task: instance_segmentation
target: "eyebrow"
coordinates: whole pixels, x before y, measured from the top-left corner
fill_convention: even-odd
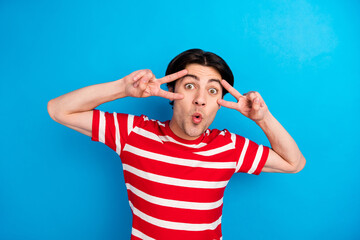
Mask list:
[[[199,77],[195,75],[191,74],[187,74],[181,78],[183,79],[187,77],[190,77],[198,81],[200,81]],[[208,82],[218,82],[220,85],[221,87],[221,83],[219,79],[209,79]]]

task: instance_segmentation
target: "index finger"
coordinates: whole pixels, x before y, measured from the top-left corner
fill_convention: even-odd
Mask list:
[[[157,95],[157,96],[168,99],[172,101],[174,100],[183,99],[184,97],[184,95],[180,93],[175,93],[167,91],[160,89]]]
[[[243,96],[242,95],[241,93],[240,93],[225,80],[223,78],[221,81],[222,86],[233,96],[237,99],[238,99]]]
[[[187,74],[187,70],[185,69],[182,70],[175,73],[171,74],[159,79],[159,80],[161,84],[171,82],[176,80],[186,75]]]

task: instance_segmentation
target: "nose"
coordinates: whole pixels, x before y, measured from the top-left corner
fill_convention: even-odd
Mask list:
[[[206,97],[204,92],[202,91],[197,91],[195,96],[194,99],[193,103],[198,106],[205,106],[206,104]]]

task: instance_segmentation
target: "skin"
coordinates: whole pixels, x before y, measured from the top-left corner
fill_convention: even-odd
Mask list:
[[[48,106],[48,111],[51,118],[64,125],[88,136],[92,135],[92,113],[95,108],[103,103],[126,97],[142,97],[157,96],[174,101],[174,110],[170,125],[171,130],[178,136],[184,139],[192,140],[197,138],[203,134],[213,121],[220,106],[234,109],[255,122],[263,131],[269,140],[271,147],[267,161],[263,169],[264,172],[296,173],[304,168],[306,161],[294,140],[270,112],[261,95],[257,92],[252,91],[243,95],[227,83],[214,68],[202,66],[197,64],[189,64],[185,69],[176,73],[157,79],[151,70],[138,70],[116,81],[99,84],[85,87],[63,95],[49,101]],[[235,99],[235,103],[221,99],[222,93],[222,85]],[[161,90],[160,85],[176,80],[175,89]],[[193,114],[201,114],[201,119],[195,119]]]
[[[175,84],[175,89],[168,89],[171,91],[182,94],[185,98],[174,101],[173,114],[170,124],[171,130],[178,136],[187,140],[193,140],[197,138],[202,134],[203,134],[213,121],[220,107],[217,101],[221,99],[222,95],[221,76],[218,71],[211,67],[208,67],[197,64],[190,64],[185,68],[188,72],[186,76],[178,80]],[[193,121],[193,115],[197,113],[202,115],[199,123]]]

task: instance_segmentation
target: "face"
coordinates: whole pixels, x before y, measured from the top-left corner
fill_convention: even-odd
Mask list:
[[[197,64],[190,64],[186,66],[188,74],[176,82],[174,92],[181,93],[185,96],[183,99],[174,101],[173,110],[173,116],[170,122],[170,129],[178,136],[187,140],[193,140],[199,137],[210,125],[213,121],[220,107],[217,102],[217,100],[222,98],[222,88],[220,82],[221,76],[215,68],[204,66]]]

